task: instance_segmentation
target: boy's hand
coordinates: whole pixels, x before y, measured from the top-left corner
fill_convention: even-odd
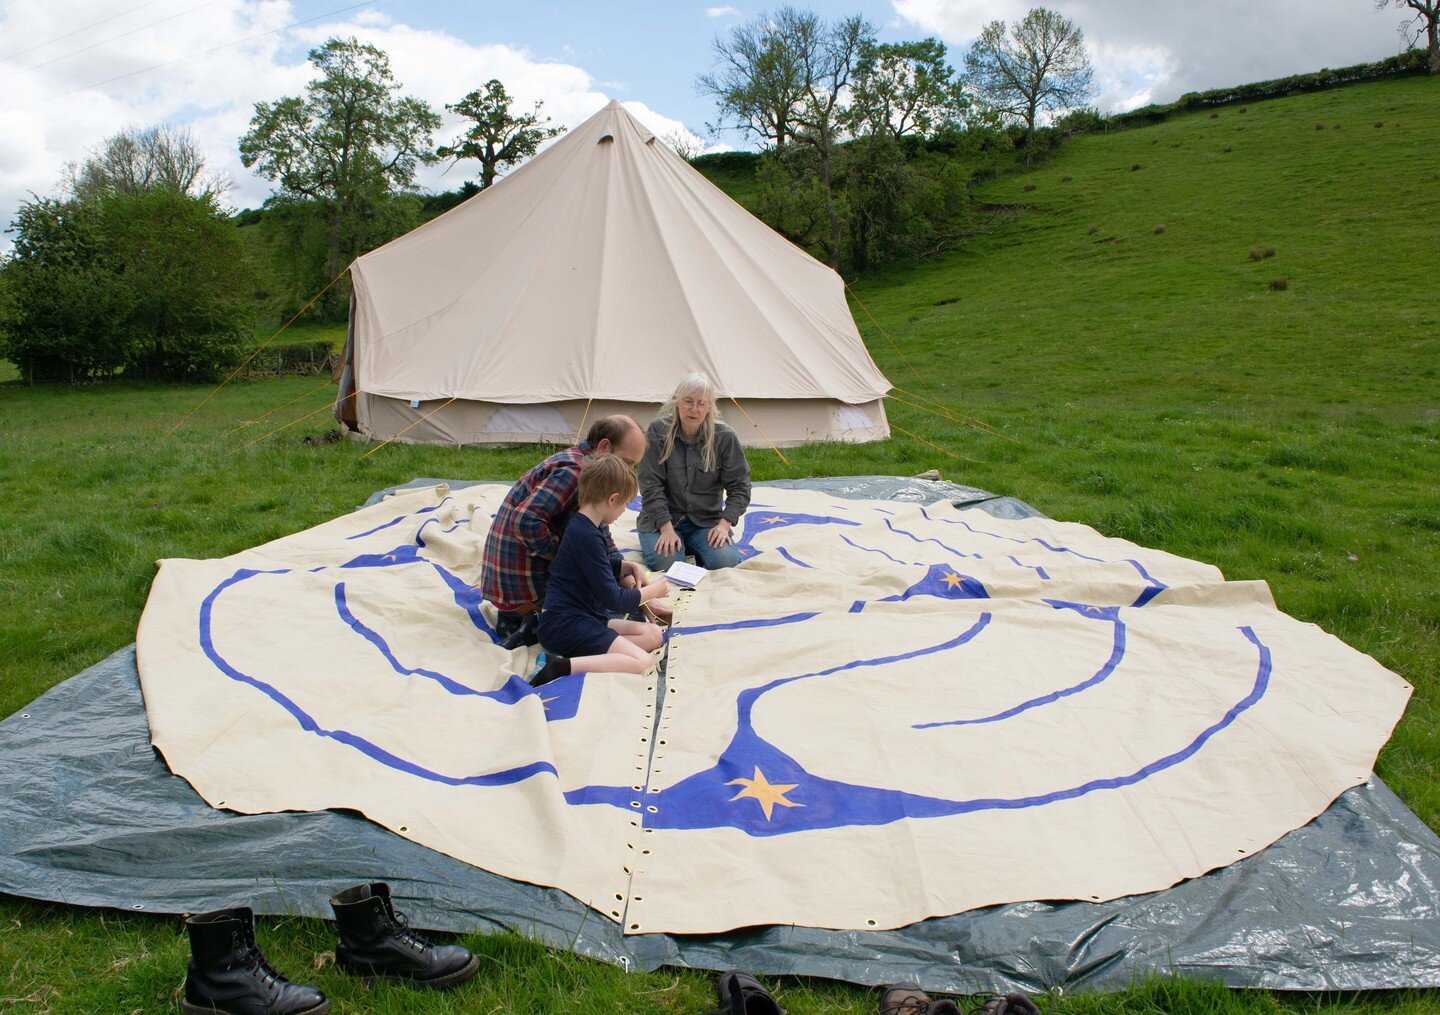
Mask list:
[[[620,584],[624,587],[644,588],[647,583],[645,570],[639,563],[629,560],[622,560],[620,567]]]
[[[647,585],[642,591],[642,602],[647,602],[653,599],[668,597],[670,590],[670,586],[667,580],[662,577]]]

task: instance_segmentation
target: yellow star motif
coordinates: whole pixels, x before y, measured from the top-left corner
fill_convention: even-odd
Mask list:
[[[963,579],[957,574],[953,572],[947,572],[941,579],[949,588],[953,589],[963,584]]]
[[[786,520],[784,516],[774,515],[767,518],[762,519],[763,522],[771,525],[783,522]]]
[[[786,807],[805,806],[785,798],[786,793],[796,788],[797,784],[772,784],[768,782],[758,766],[754,768],[754,779],[742,778],[728,782],[727,785],[740,785],[744,787],[730,801],[734,802],[747,797],[757,800],[762,808],[767,822],[771,819],[773,807],[777,804]]]

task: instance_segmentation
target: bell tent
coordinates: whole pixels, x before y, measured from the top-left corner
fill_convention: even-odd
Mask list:
[[[357,433],[373,439],[465,445],[528,442],[567,442],[598,416],[624,411],[645,424],[683,376],[698,370],[712,377],[727,420],[746,444],[789,446],[823,440],[866,442],[890,436],[881,399],[890,388],[866,350],[848,308],[841,277],[745,211],[613,101],[510,176],[427,224],[359,258],[350,266],[353,300],[335,415]]]

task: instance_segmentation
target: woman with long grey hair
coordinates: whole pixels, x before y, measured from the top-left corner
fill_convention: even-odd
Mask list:
[[[750,470],[738,437],[719,417],[713,383],[701,372],[684,377],[647,430],[647,448],[638,470],[642,505],[637,529],[647,568],[664,571],[675,561],[693,553],[700,565],[710,570],[736,566],[740,557],[730,535],[751,500]]]

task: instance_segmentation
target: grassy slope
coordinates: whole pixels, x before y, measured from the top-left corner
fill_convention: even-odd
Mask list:
[[[1431,581],[1440,563],[1440,484],[1435,480],[1440,432],[1440,306],[1420,264],[1433,263],[1440,208],[1440,80],[1409,79],[1183,118],[1139,131],[1079,138],[1040,170],[992,182],[979,196],[991,205],[1026,204],[1019,225],[962,254],[864,282],[856,292],[903,349],[914,373],[884,338],[872,344],[892,381],[915,392],[922,375],[941,399],[1016,436],[1018,446],[974,434],[950,446],[983,461],[963,469],[977,484],[1027,497],[1053,514],[1219,565],[1229,577],[1269,579],[1283,609],[1326,628],[1413,680],[1418,692],[1378,769],[1434,828],[1440,825],[1440,597]],[[1274,248],[1274,258],[1249,260],[1251,246]],[[1267,288],[1277,276],[1289,281],[1283,293]]]
[[[959,254],[862,280],[854,291],[904,353],[903,358],[858,306],[856,316],[890,379],[1003,429],[1013,443],[892,403],[892,420],[973,462],[904,439],[865,448],[815,447],[790,453],[791,467],[762,451],[751,456],[758,477],[944,469],[948,476],[1028,499],[1048,513],[1221,565],[1229,577],[1269,579],[1283,608],[1372,653],[1416,683],[1417,695],[1378,768],[1433,827],[1440,827],[1440,602],[1432,582],[1440,564],[1440,494],[1434,477],[1440,418],[1436,379],[1440,311],[1417,263],[1434,256],[1434,224],[1440,216],[1440,82],[1418,78],[1197,115],[1110,137],[1080,137],[1035,172],[989,183],[982,200],[1029,207],[996,235]],[[324,411],[249,449],[240,443],[325,404],[330,390],[306,378],[237,383],[221,390],[173,440],[162,436],[208,389],[127,385],[72,390],[0,385],[0,612],[0,715],[131,640],[156,557],[222,555],[324,520],[358,503],[373,489],[419,475],[511,478],[535,454],[391,446],[363,460],[358,445],[303,446],[299,436],[327,428]],[[0,903],[0,1003],[15,1011],[170,1011],[186,949],[172,922],[7,900]],[[705,1010],[708,987],[700,974],[633,976],[501,936],[467,941],[485,954],[484,982],[442,999],[359,987],[309,963],[329,943],[321,923],[268,920],[261,934],[282,967],[317,980],[352,1012]],[[1107,998],[1066,999],[1072,1012],[1255,1012],[1314,1006],[1314,1002],[1169,984]],[[790,983],[784,1002],[793,1013],[873,1010],[873,995],[836,985]],[[1431,997],[1346,999],[1346,1010],[1440,1011]],[[233,434],[229,429],[293,398],[295,403]],[[1275,247],[1276,257],[1252,264],[1245,254],[1254,245]],[[1291,288],[1270,293],[1266,280],[1283,274]]]

